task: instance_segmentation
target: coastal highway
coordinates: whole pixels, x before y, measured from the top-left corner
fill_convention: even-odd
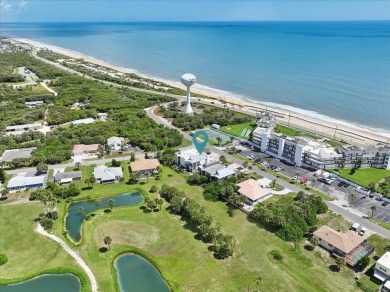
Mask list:
[[[346,209],[343,207],[338,205],[336,201],[324,201],[327,205],[330,210],[340,215],[352,223],[358,223],[371,231],[380,235],[386,238],[390,239],[390,231],[366,219],[361,218],[364,214],[352,209]],[[296,193],[303,190],[302,189],[283,180],[278,178],[267,172],[261,170],[255,166],[253,166],[252,171],[263,176],[264,177],[272,180],[276,179],[276,182],[286,188]],[[182,134],[185,139],[192,141],[192,137],[188,134],[180,130],[173,126],[168,122],[164,119],[156,115],[154,111],[158,106],[154,106],[149,108],[145,109],[149,117],[153,119],[157,123],[161,124],[169,128],[176,129]],[[225,156],[228,160],[241,166],[243,166],[243,161],[213,146],[209,145],[206,147],[212,152],[217,154],[221,156]]]
[[[312,120],[307,120],[303,117],[290,112],[286,113],[268,109],[268,111],[276,114],[277,122],[289,127],[293,127],[312,133],[318,134],[324,137],[331,139],[337,138],[339,140],[343,139],[351,143],[363,146],[374,144],[378,142],[385,143],[389,143],[389,138],[371,133],[371,134],[367,136],[359,134],[349,129],[338,126],[326,125],[324,123]],[[158,95],[162,95],[174,98],[180,101],[185,101],[185,96],[173,94],[152,90],[123,85],[103,80],[97,79],[41,57],[37,56],[37,52],[35,48],[30,54],[36,59],[72,74],[76,74],[81,77],[117,87],[125,87],[135,91]],[[215,99],[201,98],[197,102],[204,104],[213,104],[213,106],[222,107],[228,106],[231,110],[253,116],[256,116],[257,111],[263,111],[267,109],[267,106],[247,106],[243,107],[229,103],[230,104],[225,104]]]

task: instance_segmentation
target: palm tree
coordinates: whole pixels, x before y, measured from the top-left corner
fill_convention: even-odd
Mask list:
[[[104,240],[104,244],[109,246],[109,251],[110,249],[110,245],[112,242],[112,238],[109,236],[105,236],[103,242]]]
[[[81,163],[80,162],[76,162],[75,165],[78,171],[79,170],[80,170]]]
[[[243,165],[245,169],[246,171],[248,166],[249,165],[247,161],[245,161],[244,160]]]
[[[85,178],[84,183],[88,185],[89,188],[90,184],[90,179],[86,179]]]
[[[218,146],[220,146],[222,141],[222,138],[218,136],[216,139],[218,144]]]
[[[376,184],[374,182],[370,182],[368,185],[369,191],[370,189],[373,193],[374,192],[376,188]]]
[[[335,262],[336,262],[336,264],[339,270],[341,269],[341,267],[345,265],[345,261],[344,258],[340,257],[338,257]]]
[[[160,212],[161,210],[161,206],[162,206],[164,202],[160,197],[157,201],[157,203],[159,206]]]
[[[89,178],[89,182],[91,183],[93,189],[93,185],[96,181],[96,178],[93,176]]]
[[[230,140],[231,145],[234,141],[234,137],[231,136],[230,139]]]
[[[314,184],[316,183],[316,179],[314,178],[312,179],[311,180],[311,184],[312,182],[311,187],[312,188],[314,188]]]
[[[272,188],[275,188],[276,183],[276,179],[273,179],[272,182]]]
[[[390,243],[386,245],[385,244],[384,250],[388,252],[390,252]]]
[[[111,212],[112,210],[115,205],[115,201],[113,199],[109,199],[108,202],[108,207],[109,205]]]
[[[354,201],[357,197],[358,196],[354,193],[351,193],[351,205],[355,204],[354,203]]]
[[[374,217],[374,213],[377,209],[378,208],[374,205],[370,207],[370,208],[372,212],[372,217]]]

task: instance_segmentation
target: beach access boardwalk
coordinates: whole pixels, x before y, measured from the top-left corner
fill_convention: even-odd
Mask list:
[[[61,239],[59,237],[44,230],[42,226],[38,223],[37,228],[37,232],[40,234],[50,238],[60,244],[63,249],[76,260],[77,264],[84,270],[88,277],[90,281],[91,285],[91,291],[93,292],[97,292],[98,290],[97,282],[95,277],[93,273],[89,267],[77,253],[73,250]]]
[[[364,214],[357,211],[350,211],[338,205],[336,201],[324,201],[327,205],[330,210],[340,215],[344,218],[352,223],[358,223],[364,226],[371,231],[386,238],[390,239],[390,231],[366,219],[361,218]],[[267,172],[262,171],[257,167],[253,165],[252,171],[272,181],[275,179],[277,184],[281,185],[285,188],[289,189],[293,192],[297,193],[302,190],[302,189],[283,180],[278,178],[271,174]],[[154,114],[154,112],[157,107],[158,106],[155,106],[145,109],[149,117],[153,119],[154,121],[167,127],[178,130],[186,139],[192,141],[192,137],[188,134],[173,126],[166,120]],[[243,161],[213,146],[209,145],[206,147],[212,152],[217,154],[221,156],[225,156],[227,160],[231,161],[243,167]]]

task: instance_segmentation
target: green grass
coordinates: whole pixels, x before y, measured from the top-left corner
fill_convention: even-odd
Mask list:
[[[256,124],[252,122],[250,122],[246,123],[238,124],[234,125],[230,125],[222,127],[221,128],[220,130],[229,134],[239,137],[247,139],[249,139],[249,137],[245,137],[241,136],[242,131],[245,129],[253,131],[256,126]]]
[[[325,142],[329,144],[331,147],[336,148],[344,144],[339,141],[335,140],[331,139],[333,140],[325,140]]]
[[[280,125],[276,125],[275,130],[276,133],[281,133],[290,136],[294,137],[296,136],[314,138],[312,139],[317,139],[318,137],[317,135],[310,133],[302,131],[295,130],[295,129]]]
[[[281,240],[272,234],[260,228],[256,224],[249,222],[245,214],[241,212],[233,212],[234,216],[229,216],[231,207],[222,202],[211,203],[203,199],[202,188],[198,186],[189,186],[182,175],[173,172],[167,168],[163,168],[163,176],[161,180],[152,179],[136,185],[148,191],[153,184],[160,188],[163,183],[168,183],[184,191],[186,195],[198,201],[222,226],[225,233],[234,234],[237,241],[234,257],[222,261],[214,259],[204,243],[194,238],[194,233],[184,227],[180,218],[169,214],[165,209],[165,203],[161,212],[145,213],[139,206],[114,208],[113,212],[106,214],[102,211],[96,212],[96,216],[84,224],[83,233],[85,237],[81,246],[75,247],[98,276],[99,286],[102,291],[115,291],[114,273],[112,267],[112,260],[120,253],[137,249],[147,254],[149,259],[154,263],[174,289],[178,291],[235,291],[246,290],[248,286],[255,289],[254,276],[262,276],[261,288],[265,291],[311,291],[319,289],[323,291],[351,291],[355,290],[352,271],[347,269],[339,273],[333,273],[327,267],[333,262],[327,257],[319,257],[304,249],[305,241],[300,242],[297,252],[292,250],[292,245]],[[113,184],[106,186],[94,186],[94,191],[84,191],[82,196],[106,196],[108,192],[113,193],[132,187],[125,184]],[[113,239],[112,250],[106,253],[99,253],[98,249],[104,245],[102,239],[109,234]],[[274,249],[280,250],[284,258],[282,263],[274,263],[268,257],[268,252]],[[289,196],[283,196],[280,200],[286,200]]]
[[[350,173],[351,169],[339,169],[340,176],[351,181],[363,186],[368,187],[371,181],[372,182],[377,183],[385,177],[390,175],[390,170],[381,169],[373,168],[361,168],[357,169],[355,173],[352,176]]]
[[[370,217],[369,220],[377,224],[386,229],[390,230],[390,223],[383,222],[383,221],[378,219],[375,217]]]
[[[216,260],[208,250],[206,244],[194,238],[195,234],[184,226],[179,217],[171,215],[165,208],[168,204],[164,204],[161,212],[146,213],[138,206],[114,208],[112,213],[106,213],[102,210],[96,211],[96,216],[83,224],[83,241],[78,247],[70,243],[62,234],[62,226],[66,209],[64,204],[58,206],[60,216],[55,225],[54,233],[68,241],[69,245],[78,252],[97,276],[100,291],[117,291],[112,262],[118,254],[128,251],[134,251],[145,255],[159,270],[175,291],[246,291],[249,285],[251,290],[255,289],[254,277],[262,276],[261,289],[265,291],[352,291],[356,289],[352,272],[349,268],[335,274],[328,268],[335,261],[317,247],[315,252],[308,251],[303,247],[309,243],[304,240],[298,243],[298,250],[293,250],[291,244],[283,241],[271,233],[250,222],[242,211],[231,212],[232,207],[223,202],[209,202],[204,200],[201,187],[187,185],[184,175],[175,173],[171,169],[163,167],[163,175],[161,180],[142,180],[136,186],[148,191],[152,185],[157,185],[159,189],[164,182],[177,187],[204,207],[206,212],[213,214],[215,220],[221,223],[224,232],[235,236],[237,242],[234,256],[225,260]],[[101,197],[128,191],[135,187],[124,183],[101,185],[95,184],[93,189],[83,191],[77,199]],[[321,215],[320,221],[333,227],[350,225],[341,218],[330,213]],[[293,199],[293,193],[282,197],[275,196],[263,203],[277,202],[287,204]],[[110,252],[100,253],[98,249],[104,246],[103,239],[108,234],[113,240]],[[268,253],[275,249],[282,253],[284,261],[277,263],[269,259]],[[26,261],[27,256],[18,260],[32,273],[38,273]],[[43,249],[50,255],[52,247],[46,244],[35,244],[34,248]],[[54,258],[50,263],[68,267],[66,261]],[[25,218],[30,224],[21,223],[32,232],[30,219]],[[93,167],[82,167],[83,173],[90,172]],[[29,209],[34,215],[41,211]],[[26,213],[19,209],[24,219]],[[14,215],[3,217],[7,220]],[[21,218],[14,218],[17,223]],[[157,195],[149,194],[152,198]],[[126,170],[124,175],[128,177]]]
[[[4,265],[0,267],[0,284],[7,284],[26,280],[44,273],[57,273],[72,272],[82,277],[83,287],[83,291],[90,291],[90,285],[82,271],[71,256],[64,251],[59,244],[48,238],[36,233],[35,230],[37,224],[32,220],[45,210],[43,204],[34,202],[0,206],[0,235],[1,233],[0,248],[1,252],[6,254],[8,258],[8,262]]]

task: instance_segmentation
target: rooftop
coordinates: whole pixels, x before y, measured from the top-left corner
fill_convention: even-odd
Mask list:
[[[7,188],[21,188],[27,186],[42,184],[44,184],[46,177],[46,175],[44,174],[43,175],[29,176],[24,176],[20,175],[14,176],[8,181]]]
[[[15,149],[9,150],[5,150],[5,151],[2,156],[1,155],[0,161],[4,161],[8,162],[13,160],[17,158],[30,158],[31,156],[32,151],[36,149],[36,147],[34,147],[32,148]]]
[[[344,233],[339,232],[325,225],[324,225],[312,234],[332,245],[344,253],[348,254],[354,249],[365,241],[365,238],[359,235],[352,231],[348,231]]]
[[[136,171],[153,170],[157,168],[157,167],[161,165],[157,159],[142,159],[130,163],[131,168],[133,172]]]
[[[97,151],[99,146],[99,144],[93,144],[89,145],[81,144],[77,144],[79,145],[74,145],[73,152],[73,154],[77,154],[84,153],[92,151]]]
[[[379,264],[385,267],[390,269],[390,252],[386,252],[377,262]]]
[[[118,137],[114,136],[112,137],[111,137],[107,139],[107,143],[108,145],[112,145],[116,143],[122,143],[124,141],[124,137]]]
[[[75,125],[90,124],[94,123],[96,121],[92,118],[87,118],[85,119],[81,119],[72,121],[72,124]]]
[[[95,167],[93,172],[94,176],[97,180],[107,181],[110,180],[114,180],[117,178],[123,177],[122,167],[108,167],[104,165],[100,165]]]
[[[42,123],[35,123],[31,124],[17,125],[10,126],[8,126],[7,125],[6,130],[17,129],[23,130],[25,128],[29,128],[42,127]]]
[[[57,173],[55,176],[55,180],[58,181],[63,180],[61,179],[77,178],[81,178],[82,176],[82,171],[71,171],[73,172],[69,172]]]
[[[270,194],[271,194],[271,190],[267,188],[262,188],[259,184],[258,182],[253,179],[249,179],[245,181],[238,184],[238,186],[241,188],[237,191],[246,197],[253,201],[255,201]]]

